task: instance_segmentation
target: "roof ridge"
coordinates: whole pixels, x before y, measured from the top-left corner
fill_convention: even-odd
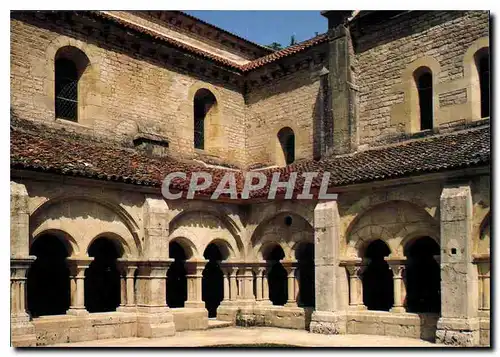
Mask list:
[[[260,48],[271,52],[273,51],[272,49],[268,47],[249,40],[243,37],[237,35],[216,25],[210,23],[192,15],[184,11],[174,10],[172,10],[172,12],[176,12],[181,14],[185,16],[200,22],[213,28],[219,30],[236,38],[240,40],[242,40],[250,44]]]

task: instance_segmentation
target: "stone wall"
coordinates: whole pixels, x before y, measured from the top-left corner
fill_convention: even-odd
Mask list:
[[[231,89],[214,80],[194,76],[143,54],[133,53],[101,32],[95,30],[92,36],[66,23],[51,23],[24,13],[15,15],[11,22],[11,112],[19,117],[53,123],[57,127],[103,136],[111,140],[127,141],[130,145],[134,136],[142,132],[153,133],[168,139],[170,152],[188,157],[209,158],[219,158],[231,164],[243,164],[245,160],[244,119],[244,103],[242,94],[235,88]],[[77,124],[64,120],[56,120],[54,109],[54,58],[58,49],[65,46],[72,46],[81,50],[88,58],[89,64],[79,81],[79,119]],[[195,150],[193,142],[193,100],[196,89],[208,88],[217,99],[219,132],[217,136],[217,148],[210,152]],[[119,34],[121,30],[113,28],[114,33]]]
[[[382,139],[388,135],[415,131],[407,121],[412,115],[413,107],[417,103],[411,96],[410,90],[412,69],[416,69],[420,66],[427,66],[432,70],[434,87],[434,126],[462,119],[479,119],[471,98],[472,73],[469,69],[468,51],[476,46],[477,42],[489,35],[489,13],[485,11],[439,11],[427,12],[414,11],[391,19],[385,19],[377,24],[353,25],[352,34],[354,39],[357,65],[356,72],[356,82],[359,87],[359,128],[360,144],[370,144]]]
[[[248,164],[253,165],[261,164],[265,166],[278,164],[278,153],[280,149],[277,137],[279,130],[285,127],[289,127],[294,131],[295,139],[295,160],[312,159],[315,136],[314,124],[323,109],[321,106],[320,77],[313,77],[311,69],[304,69],[254,89],[246,95],[247,110],[246,119],[246,140]]]

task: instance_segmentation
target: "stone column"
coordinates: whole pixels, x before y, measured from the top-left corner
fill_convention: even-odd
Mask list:
[[[138,337],[157,337],[170,336],[175,334],[175,327],[172,314],[166,303],[166,275],[169,267],[173,259],[153,259],[137,262],[138,270],[138,288],[137,313],[137,325]]]
[[[245,302],[250,303],[254,303],[255,301],[255,296],[253,290],[253,280],[254,282],[253,267],[251,266],[246,265],[242,267],[243,273],[241,281],[242,281],[242,288],[243,286],[241,297]]]
[[[263,301],[263,276],[265,269],[265,267],[256,267],[254,271],[255,272],[256,286],[256,299],[259,304]]]
[[[477,316],[477,284],[476,280],[477,272],[472,262],[472,229],[473,207],[471,189],[469,183],[455,183],[444,186],[440,199],[441,277],[441,316],[438,321],[436,335],[436,342],[441,343],[462,346],[477,346],[479,342],[479,320]]]
[[[205,304],[202,298],[202,285],[203,271],[209,260],[192,260],[186,262],[187,291],[187,300],[185,303],[185,308],[204,308]]]
[[[23,258],[19,257],[11,258],[11,274],[10,279],[11,301],[11,342],[14,347],[21,347],[36,346],[36,338],[34,325],[30,322],[30,317],[26,310],[27,306],[26,299],[26,281],[29,268],[36,258],[35,256],[27,256]]]
[[[283,262],[283,265],[286,270],[288,275],[287,278],[287,286],[288,298],[286,303],[285,306],[290,307],[297,307],[298,305],[296,300],[295,285],[295,281],[296,279],[295,274],[297,267],[291,264],[293,264],[294,263],[289,263]]]
[[[392,260],[387,260],[389,266],[393,273],[394,302],[393,306],[390,310],[391,312],[400,313],[406,312],[404,305],[405,298],[404,294],[405,290],[403,286],[403,280],[402,276],[403,272],[406,267],[406,260],[400,259],[395,260],[391,259]]]
[[[120,272],[121,278],[121,297],[120,306],[116,311],[132,312],[136,310],[135,307],[136,302],[134,288],[134,274],[137,268],[137,262],[123,259],[118,259],[117,265]]]
[[[67,314],[72,315],[85,315],[89,312],[86,310],[84,298],[85,294],[85,271],[90,265],[94,258],[92,257],[72,258],[74,257],[68,257],[67,262],[70,273],[70,288],[71,298],[70,307],[67,311]]]
[[[350,288],[349,289],[349,309],[356,310],[366,310],[366,307],[363,303],[363,288],[362,283],[361,276],[363,272],[366,267],[361,261],[350,261],[343,263],[344,264],[349,275]]]
[[[234,301],[238,300],[239,293],[238,291],[237,280],[236,282],[237,277],[238,267],[234,266],[229,268],[230,270],[230,301]]]
[[[310,328],[310,332],[329,334],[341,334],[346,333],[346,307],[343,298],[344,293],[347,297],[348,291],[345,270],[339,265],[340,259],[339,253],[340,231],[340,219],[336,200],[319,202],[314,211],[314,229],[315,271],[315,310],[312,314]]]
[[[270,267],[266,267],[263,273],[263,278],[262,276],[263,282],[262,280],[263,298],[263,304],[264,302],[267,304],[271,304],[271,302],[269,298],[269,291],[268,274],[270,270]]]
[[[479,314],[483,317],[489,317],[490,313],[490,257],[487,255],[479,255],[474,257],[474,260],[477,265],[478,270],[479,304]]]
[[[228,302],[230,299],[230,291],[229,274],[229,269],[227,268],[222,268],[223,276],[223,284],[224,282],[223,289],[224,289],[223,294],[223,302]]]

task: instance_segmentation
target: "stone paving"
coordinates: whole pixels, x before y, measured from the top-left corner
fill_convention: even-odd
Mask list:
[[[205,347],[228,344],[260,344],[264,343],[293,345],[303,347],[440,347],[445,346],[422,340],[409,338],[373,335],[331,335],[313,334],[303,330],[296,330],[266,327],[247,328],[237,327],[228,327],[206,330],[177,332],[175,336],[170,337],[147,339],[149,338],[131,338],[99,340],[52,345],[46,347]]]

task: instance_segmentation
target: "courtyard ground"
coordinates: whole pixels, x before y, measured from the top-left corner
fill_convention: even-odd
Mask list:
[[[444,346],[422,340],[409,338],[373,335],[325,335],[309,333],[308,331],[266,327],[245,328],[241,327],[226,327],[206,330],[177,332],[175,336],[151,339],[145,338],[133,338],[98,340],[75,343],[57,344],[46,347],[207,347],[219,345],[252,344],[269,344],[290,345],[304,347],[440,347]]]

